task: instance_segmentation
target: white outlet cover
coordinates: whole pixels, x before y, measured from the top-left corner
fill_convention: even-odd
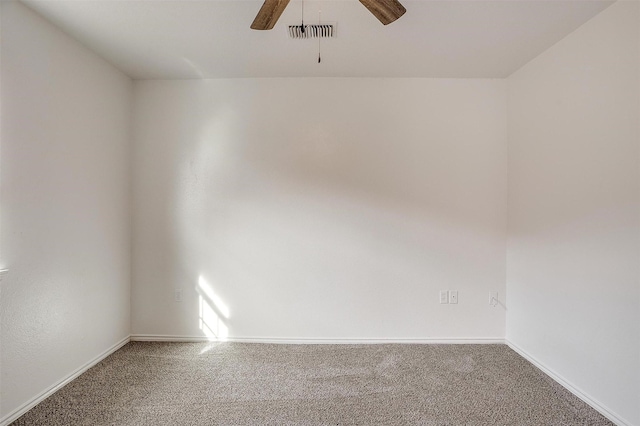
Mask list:
[[[457,304],[458,302],[458,291],[449,291],[449,303],[453,304]]]
[[[444,290],[440,291],[440,304],[448,304],[449,302],[449,298],[448,291]]]
[[[182,289],[175,289],[174,293],[174,297],[176,302],[181,302],[182,300]]]

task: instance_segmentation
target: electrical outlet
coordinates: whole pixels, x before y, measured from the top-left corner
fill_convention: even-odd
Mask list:
[[[499,302],[498,296],[498,292],[491,292],[490,295],[490,305],[496,307]]]
[[[448,291],[444,290],[440,291],[440,304],[448,304],[449,302],[449,298]]]
[[[457,304],[458,302],[458,291],[449,291],[449,303],[453,304]]]
[[[174,292],[174,296],[175,302],[181,302],[183,299],[182,289],[175,289]]]

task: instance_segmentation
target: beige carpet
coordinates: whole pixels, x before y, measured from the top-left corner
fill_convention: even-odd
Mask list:
[[[13,423],[19,425],[611,425],[607,420],[504,345],[282,345],[226,343],[138,343],[128,344]]]

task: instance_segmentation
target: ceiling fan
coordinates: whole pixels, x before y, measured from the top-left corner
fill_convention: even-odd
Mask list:
[[[403,15],[406,11],[403,5],[396,0],[359,0],[384,26],[393,22]],[[272,29],[288,4],[290,0],[265,0],[262,6],[251,25],[251,29],[258,30],[268,30]]]

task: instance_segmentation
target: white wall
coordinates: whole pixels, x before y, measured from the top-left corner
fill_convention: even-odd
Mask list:
[[[637,2],[618,2],[508,78],[509,163],[507,293],[508,297],[507,338],[535,359],[616,416],[619,422],[640,425],[640,285],[639,274],[640,240],[639,107],[640,91],[639,42],[640,12]]]
[[[134,90],[134,274],[132,294],[133,335],[201,336],[199,298],[204,298],[204,320],[215,333],[239,338],[354,339],[503,338],[505,323],[504,309],[489,307],[489,291],[504,292],[506,236],[506,87],[502,80],[339,79],[239,79],[191,81],[137,81]],[[459,290],[459,305],[438,305],[439,289]],[[199,286],[200,280],[215,294],[212,301]],[[174,289],[183,289],[183,302],[174,302]],[[225,308],[214,308],[221,303],[229,308],[228,318],[223,317]]]
[[[0,417],[6,419],[20,407],[130,334],[130,125],[132,82],[124,75],[19,3],[2,1],[2,54],[1,83],[2,87],[1,156],[1,266],[11,269],[1,281],[1,384]]]

